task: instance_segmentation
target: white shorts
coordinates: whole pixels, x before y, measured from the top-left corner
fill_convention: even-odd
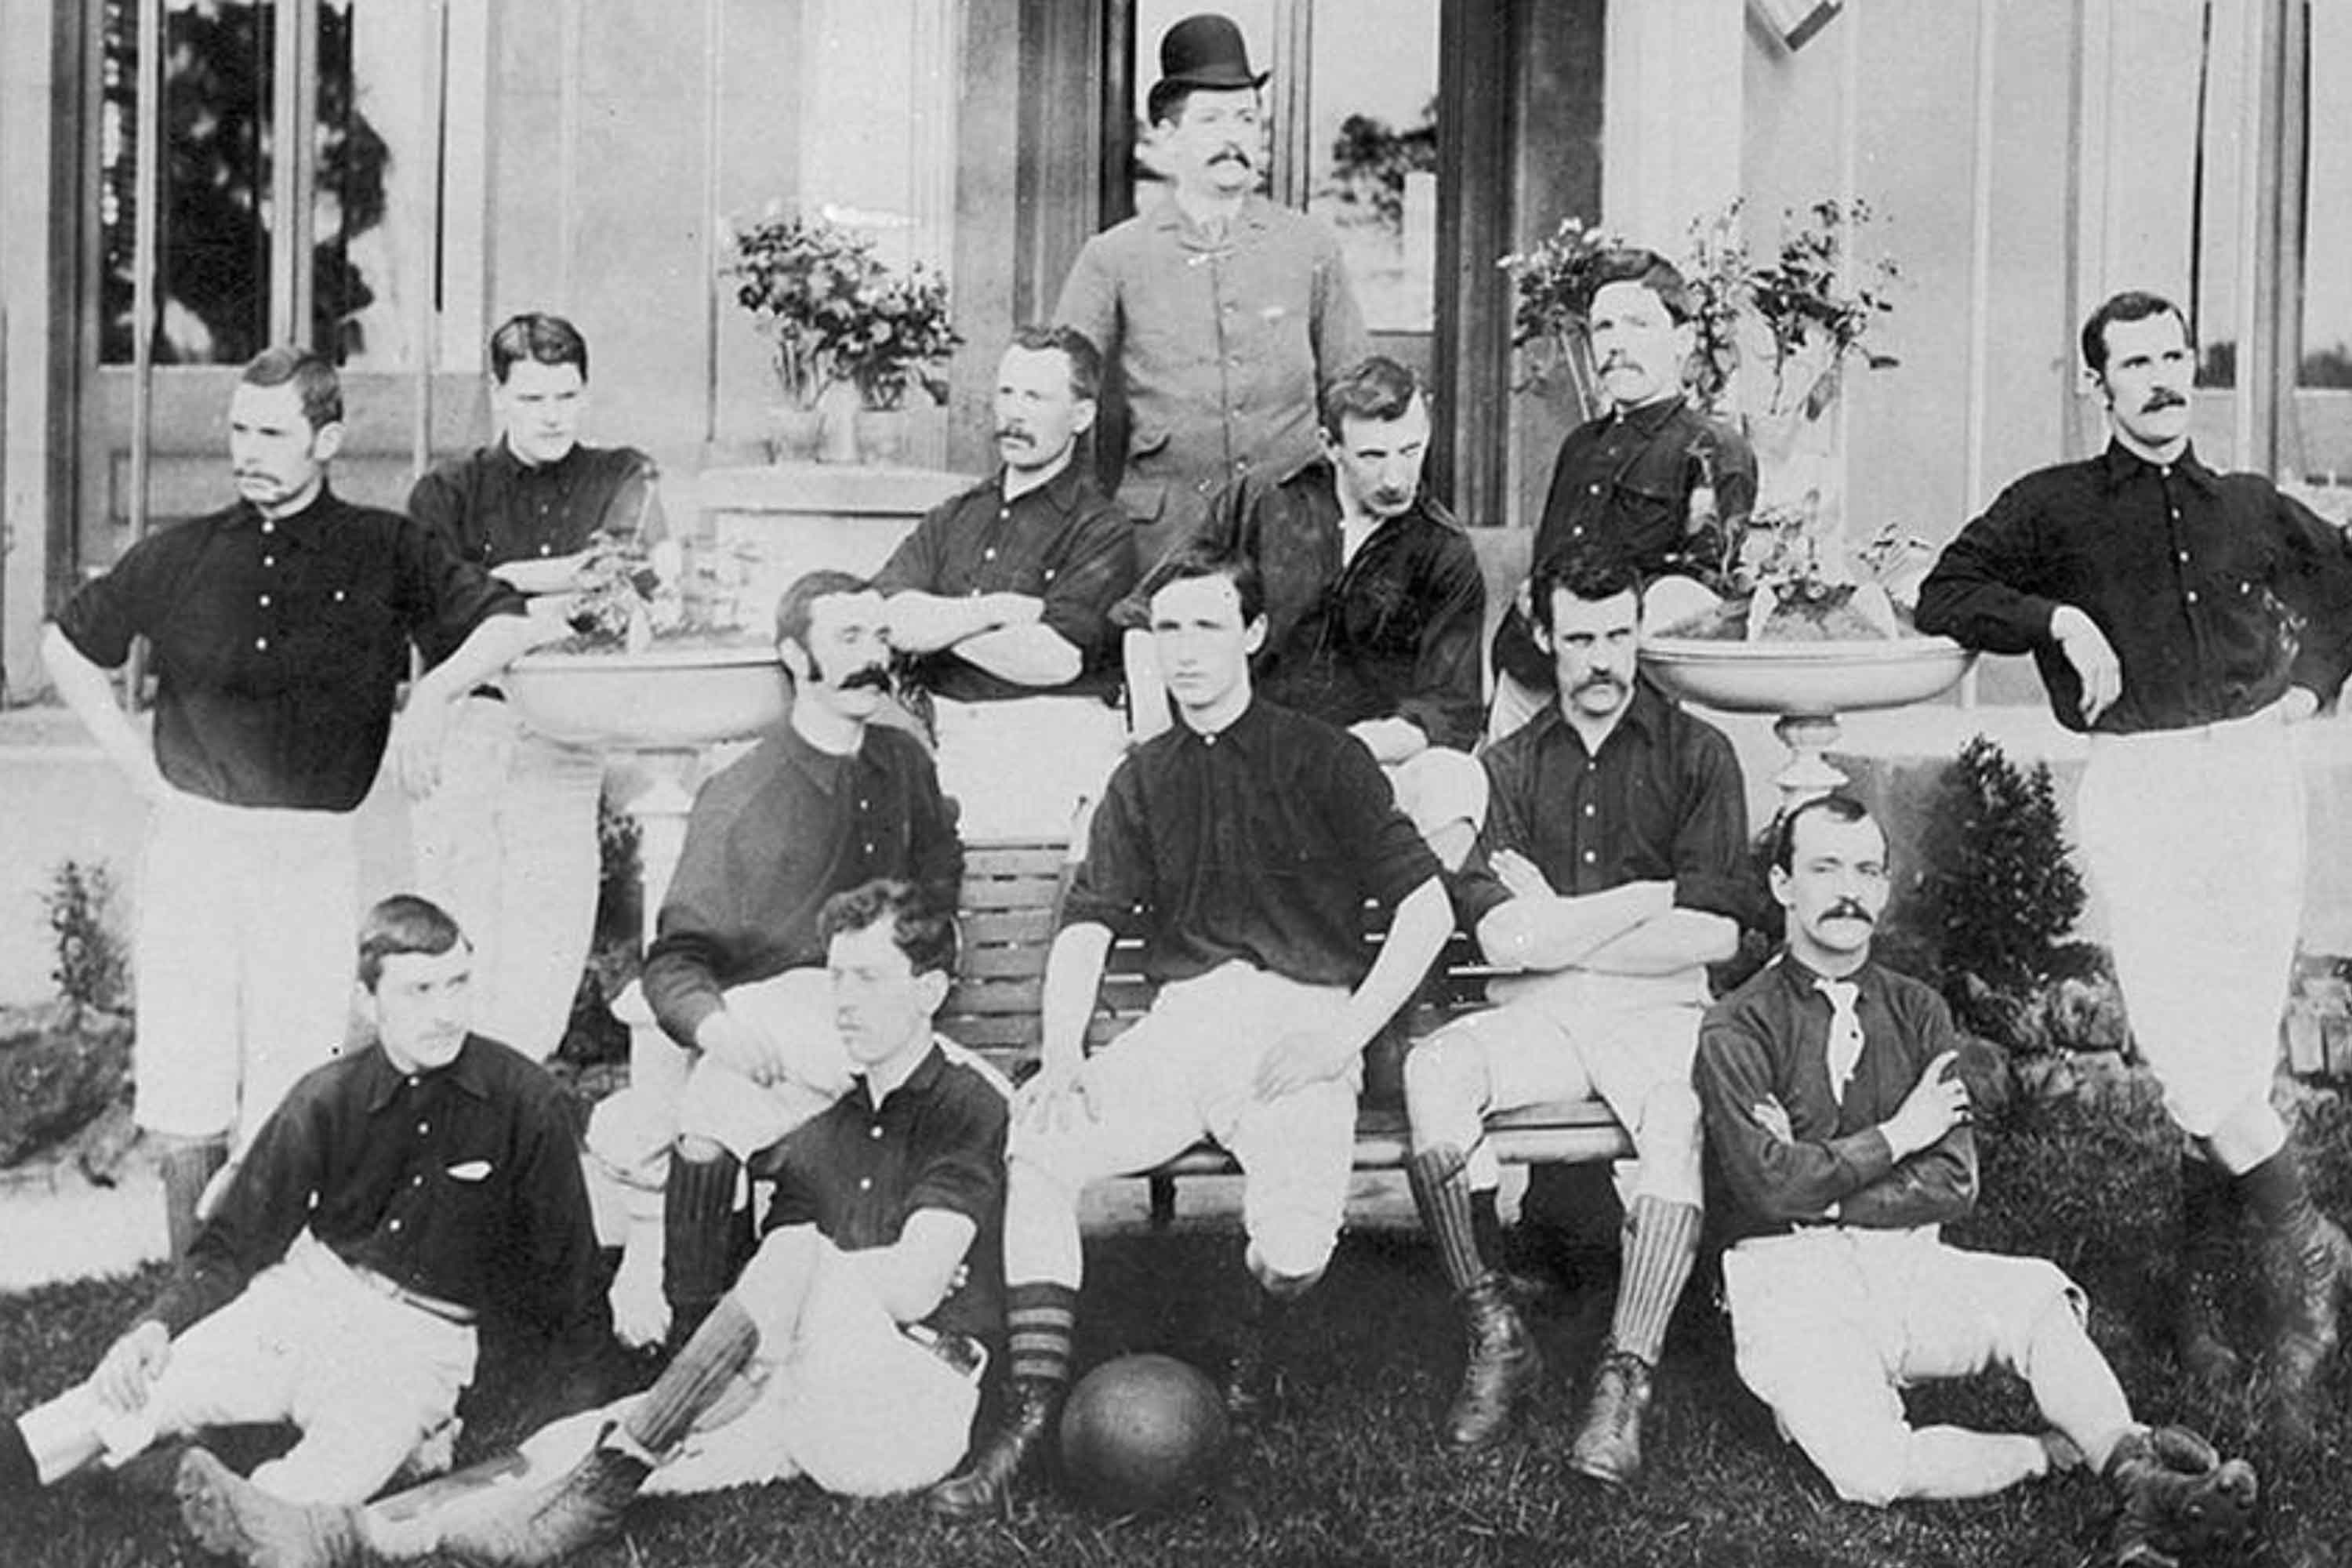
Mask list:
[[[761,1344],[742,1376],[751,1387],[733,1390],[714,1407],[723,1418],[688,1435],[646,1484],[647,1493],[695,1493],[805,1476],[830,1492],[875,1497],[919,1489],[950,1474],[967,1450],[983,1368],[962,1373],[904,1333],[830,1243],[819,1242],[816,1266],[794,1327],[761,1323]],[[637,1395],[544,1429],[523,1447],[531,1474],[561,1475],[587,1452],[607,1423],[625,1419]],[[759,1315],[761,1258],[755,1256],[736,1288],[735,1296]]]
[[[1878,1231],[1831,1226],[1740,1242],[1723,1256],[1723,1276],[1738,1371],[1749,1388],[1773,1410],[1782,1434],[1803,1449],[1843,1498],[1882,1505],[1898,1494],[1910,1431],[1899,1389],[1909,1384],[1974,1375],[1996,1365],[2021,1366],[2037,1324],[2054,1303],[2064,1301],[2080,1321],[2087,1302],[2066,1275],[2048,1260],[1967,1251],[1943,1246],[1932,1229]]]
[[[1399,805],[1426,839],[1454,823],[1467,822],[1474,832],[1485,823],[1490,784],[1483,765],[1466,752],[1433,746],[1402,762],[1383,765]]]
[[[1088,1060],[1084,1069],[1095,1118],[1055,1131],[1016,1123],[1007,1159],[1025,1160],[1073,1191],[1094,1180],[1147,1171],[1207,1136],[1231,1152],[1245,1176],[1243,1220],[1250,1242],[1267,1268],[1293,1278],[1311,1278],[1327,1264],[1339,1235],[1352,1161],[1360,1058],[1340,1075],[1271,1100],[1259,1100],[1252,1088],[1260,1059],[1285,1034],[1329,1026],[1349,997],[1346,988],[1312,986],[1233,961],[1205,974],[1162,986],[1148,1016]]]
[[[170,1359],[143,1414],[151,1434],[187,1433],[210,1426],[289,1420],[303,1432],[294,1449],[255,1470],[252,1480],[265,1491],[298,1502],[357,1503],[376,1492],[425,1441],[448,1425],[475,1372],[476,1331],[418,1309],[370,1285],[306,1230],[279,1262],[257,1276],[240,1295],[173,1342]],[[118,1460],[140,1444],[106,1433]]]
[[[1492,1187],[1500,1171],[1484,1139],[1484,1115],[1551,1100],[1600,1098],[1630,1132],[1639,1157],[1630,1191],[1673,1203],[1696,1205],[1701,1201],[1699,1112],[1690,1074],[1707,991],[1703,970],[1654,977],[1610,975],[1570,970],[1554,973],[1504,976],[1489,984],[1496,1006],[1457,1020],[1416,1050],[1477,1051],[1489,1096],[1482,1105],[1472,1097],[1436,1095],[1416,1109],[1415,1143],[1424,1146],[1448,1142],[1469,1154],[1473,1186]]]
[[[232,806],[174,792],[152,815],[142,859],[133,943],[137,1019],[134,1060],[136,1120],[142,1128],[177,1137],[207,1138],[229,1132],[241,1151],[300,1076],[337,1055],[348,1036],[356,971],[358,873],[352,818],[346,814]]]
[[[2247,719],[2190,730],[2094,737],[2079,797],[2084,850],[2107,916],[2116,966],[2136,1043],[2161,1084],[2169,1114],[2191,1136],[2210,1137],[2233,1119],[2274,1122],[2267,1108],[2303,905],[2305,803],[2290,732],[2274,707]]]
[[[726,1007],[764,1030],[783,1051],[790,1075],[765,1088],[705,1055],[695,1060],[677,1105],[677,1134],[717,1142],[742,1160],[780,1141],[800,1124],[832,1105],[850,1086],[851,1064],[836,1030],[829,974],[820,970],[801,968],[726,992]]]
[[[1071,837],[1081,801],[1097,801],[1126,745],[1126,721],[1120,710],[1091,697],[1043,696],[971,703],[939,699],[932,703],[937,736],[937,763],[941,790],[960,803],[959,832],[966,841],[992,839],[1065,841]]]
[[[561,1046],[591,943],[601,868],[596,823],[604,767],[600,752],[549,740],[526,728],[509,702],[472,695],[455,705],[439,786],[410,807],[418,888],[456,919],[473,944],[477,1030],[543,1062]]]

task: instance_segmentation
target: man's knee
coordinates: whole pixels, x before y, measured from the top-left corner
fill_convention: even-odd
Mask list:
[[[676,1141],[675,1151],[679,1159],[690,1164],[708,1164],[726,1157],[729,1152],[725,1145],[711,1138],[691,1133],[680,1133]]]
[[[1484,1054],[1474,1032],[1457,1028],[1442,1031],[1415,1044],[1403,1058],[1403,1077],[1408,1111],[1417,1132],[1427,1117],[1466,1111],[1474,1116],[1481,1110],[1488,1095]]]

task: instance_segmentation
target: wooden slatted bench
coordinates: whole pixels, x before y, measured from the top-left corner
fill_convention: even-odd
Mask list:
[[[969,846],[961,897],[962,947],[957,979],[936,1020],[940,1033],[984,1055],[1016,1080],[1034,1068],[1039,1051],[1043,975],[1069,871],[1066,847],[1057,843],[984,843]],[[1539,1104],[1490,1116],[1487,1134],[1497,1156],[1507,1163],[1540,1163],[1612,1160],[1632,1154],[1631,1139],[1602,1103],[1591,1100]],[[1485,1006],[1485,984],[1493,972],[1470,940],[1457,933],[1444,952],[1443,965],[1402,1020],[1402,1037],[1419,1039],[1452,1019]],[[1086,1041],[1090,1053],[1114,1039],[1144,1014],[1151,987],[1141,973],[1139,942],[1123,939],[1114,943]],[[1376,1071],[1358,1122],[1354,1164],[1358,1170],[1402,1170],[1411,1155],[1406,1118],[1401,1105],[1381,1102]],[[1203,1142],[1150,1173],[1152,1217],[1162,1226],[1173,1215],[1175,1181],[1180,1177],[1232,1173],[1238,1169],[1224,1150]]]

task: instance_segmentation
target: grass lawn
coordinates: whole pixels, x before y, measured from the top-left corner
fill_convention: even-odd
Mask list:
[[[1475,1564],[2074,1565],[2100,1561],[2108,1521],[2104,1487],[2084,1476],[2056,1479],[1985,1501],[1871,1510],[1836,1501],[1736,1381],[1721,1318],[1694,1289],[1662,1373],[1647,1474],[1633,1496],[1611,1497],[1570,1477],[1564,1465],[1586,1368],[1606,1321],[1605,1279],[1595,1275],[1534,1319],[1553,1366],[1528,1434],[1472,1461],[1441,1456],[1431,1432],[1459,1366],[1458,1331],[1433,1254],[1416,1232],[1380,1230],[1349,1236],[1313,1302],[1292,1415],[1234,1449],[1226,1484],[1210,1503],[1169,1519],[1111,1521],[1048,1497],[1027,1501],[1013,1522],[953,1531],[929,1522],[913,1501],[841,1502],[801,1485],[640,1506],[623,1540],[578,1560],[589,1568],[782,1563],[877,1565]],[[2126,1111],[2035,1107],[1992,1119],[1985,1142],[1985,1209],[1956,1241],[2055,1258],[2091,1292],[2094,1331],[2145,1418],[2194,1423],[2257,1463],[2268,1500],[2265,1538],[2249,1563],[2298,1568],[2352,1562],[2352,1493],[2341,1464],[2352,1446],[2351,1379],[2339,1363],[2319,1448],[2289,1455],[2261,1437],[2244,1404],[2216,1410],[2184,1406],[2160,1332],[2170,1264],[2171,1147],[2158,1111],[2144,1102]],[[1193,1229],[1165,1237],[1110,1237],[1091,1245],[1083,1360],[1150,1348],[1206,1360],[1239,1272],[1237,1234]],[[203,1561],[180,1535],[163,1464],[74,1483],[0,1519],[0,1563],[15,1565],[167,1564]],[[0,1300],[0,1408],[16,1410],[83,1372],[152,1279],[60,1287]],[[2015,1381],[1989,1379],[1975,1387],[1934,1389],[1914,1402],[1919,1417],[2031,1429],[2032,1405]],[[2323,1100],[2306,1108],[2306,1135],[2326,1207],[2352,1215],[2352,1111]],[[478,1388],[468,1408],[470,1457],[512,1433],[519,1398],[511,1383]],[[353,1346],[353,1376],[365,1376],[365,1347]]]

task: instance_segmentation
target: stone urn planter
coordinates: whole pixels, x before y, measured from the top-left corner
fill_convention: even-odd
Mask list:
[[[1773,780],[1781,792],[1784,809],[1838,788],[1849,781],[1822,756],[1838,740],[1840,713],[1905,706],[1938,697],[1961,680],[1976,657],[1948,637],[1915,636],[1889,639],[1754,642],[1649,635],[1641,643],[1641,664],[1664,689],[1687,701],[1732,712],[1779,714],[1774,730],[1790,751],[1790,762]]]

